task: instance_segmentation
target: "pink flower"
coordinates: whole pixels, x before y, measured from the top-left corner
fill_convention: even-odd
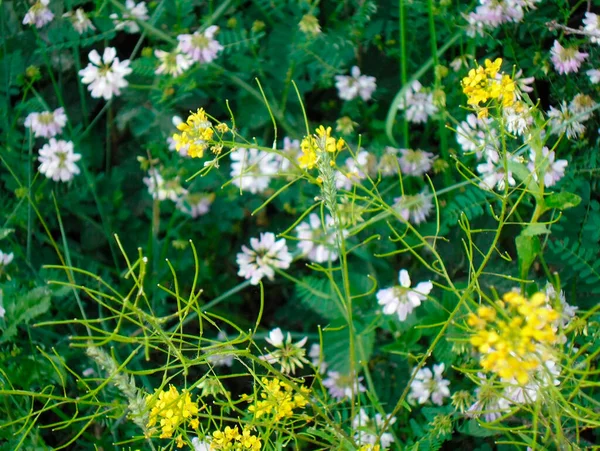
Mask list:
[[[564,48],[556,39],[551,50],[551,59],[556,71],[560,74],[567,74],[572,72],[574,73],[578,72],[582,62],[590,55],[584,52],[580,52],[576,46]]]
[[[208,63],[216,59],[217,55],[223,48],[223,47],[214,37],[220,27],[214,25],[209,27],[202,33],[198,32],[198,31],[193,34],[183,34],[178,36],[179,44],[179,49],[190,56],[195,61],[202,63]]]

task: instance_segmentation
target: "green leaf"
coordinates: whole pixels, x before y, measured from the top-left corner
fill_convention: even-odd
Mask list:
[[[541,249],[541,245],[537,236],[529,236],[522,233],[515,239],[521,278],[526,278],[527,274],[537,255]]]
[[[32,290],[25,294],[11,298],[6,298],[3,300],[6,311],[6,322],[8,326],[3,332],[2,337],[0,337],[0,344],[8,341],[16,335],[18,326],[29,323],[33,319],[45,313],[49,310],[51,303],[51,293],[49,289],[45,287],[39,287]]]
[[[349,374],[351,366],[350,344],[349,331],[345,319],[339,319],[323,330],[323,335],[324,347],[323,351],[325,359],[328,363],[331,369],[339,372],[343,375]],[[355,334],[354,347],[355,353],[354,362],[363,361],[361,356],[360,349],[364,350],[364,361],[368,362],[372,354],[375,338],[375,330],[372,328],[365,330],[365,326],[357,320],[354,323]],[[365,323],[367,323],[370,318],[364,318]]]
[[[533,224],[529,224],[521,233],[521,235],[529,237],[546,234],[550,233],[550,229],[549,231],[546,225],[547,224],[534,223]]]
[[[567,192],[561,192],[552,194],[545,199],[545,203],[548,208],[565,209],[575,207],[582,201],[581,197],[573,193]]]
[[[471,419],[460,426],[457,430],[462,433],[468,435],[475,437],[487,437],[497,435],[501,433],[500,431],[483,428],[479,424],[476,419]]]
[[[328,320],[336,320],[342,317],[342,313],[336,303],[330,290],[330,283],[328,279],[309,276],[301,279],[301,284],[297,284],[295,288],[296,298],[301,303],[322,317]]]

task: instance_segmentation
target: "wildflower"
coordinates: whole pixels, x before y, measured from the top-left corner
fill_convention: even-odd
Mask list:
[[[551,60],[557,72],[560,74],[577,73],[581,65],[590,54],[579,51],[577,46],[574,46],[565,48],[555,39],[551,52]]]
[[[515,84],[517,88],[516,92],[518,98],[521,98],[520,92],[531,93],[535,89],[531,86],[535,81],[535,77],[523,77],[523,70],[519,69],[517,73],[515,74],[514,79]]]
[[[558,294],[552,284],[548,282],[544,290],[550,302],[554,302],[555,310],[559,312],[560,316],[556,324],[562,329],[567,328],[577,313],[578,307],[570,305],[566,300],[565,294],[562,290]]]
[[[461,390],[455,392],[451,397],[451,403],[459,412],[464,413],[467,408],[471,403],[472,397],[471,393],[465,390]]]
[[[137,21],[144,21],[149,19],[148,10],[145,2],[141,2],[136,4],[134,0],[126,0],[125,7],[127,12],[123,12],[121,17],[116,13],[111,14],[110,17],[113,20],[116,30],[123,30],[131,34],[139,32],[140,28]]]
[[[423,123],[427,122],[428,118],[437,113],[439,108],[434,104],[433,93],[423,88],[423,87],[419,81],[415,80],[407,90],[404,97],[397,107],[401,110],[405,110],[406,119],[410,122],[417,123]]]
[[[600,44],[600,18],[597,14],[590,12],[586,12],[583,21],[584,27],[584,31],[589,35],[591,43]]]
[[[286,136],[283,141],[283,148],[282,155],[277,154],[275,158],[277,162],[278,168],[279,171],[284,172],[289,170],[291,165],[291,161],[297,161],[299,156],[301,152],[300,147],[300,141],[296,139],[292,139]]]
[[[383,306],[383,313],[389,315],[396,313],[400,321],[405,321],[408,315],[417,307],[421,305],[421,301],[425,300],[433,287],[430,281],[424,282],[420,282],[414,289],[410,289],[411,285],[411,280],[407,271],[403,268],[399,273],[399,279],[400,285],[379,290],[376,295],[378,300],[378,304]]]
[[[280,328],[276,328],[271,331],[266,339],[267,342],[277,349],[259,358],[266,361],[271,364],[277,363],[281,365],[281,372],[285,374],[295,374],[296,367],[303,368],[303,363],[309,363],[305,356],[306,352],[304,346],[307,340],[306,336],[296,343],[292,343],[291,333],[287,332],[287,337],[284,341],[284,336]]]
[[[178,47],[182,52],[187,54],[192,60],[201,63],[209,63],[216,59],[218,54],[224,48],[214,37],[219,30],[219,26],[211,25],[203,32],[197,31],[192,34],[182,34],[177,36],[179,43]]]
[[[429,399],[435,404],[439,406],[443,405],[443,399],[450,396],[450,391],[448,387],[450,382],[442,377],[445,367],[444,363],[433,365],[433,372],[428,368],[422,368],[418,370],[410,386],[410,392],[408,396],[409,402],[417,402],[424,405]]]
[[[354,130],[354,129],[358,124],[355,122],[349,117],[348,116],[344,116],[336,121],[336,131],[341,133],[345,135],[347,135],[351,134]]]
[[[503,114],[505,121],[506,127],[509,132],[519,136],[524,134],[533,122],[533,118],[529,109],[524,103],[517,101],[511,106],[503,109]]]
[[[554,186],[564,175],[565,170],[568,164],[567,160],[559,160],[555,161],[555,152],[548,149],[545,145],[542,149],[542,157],[538,161],[536,158],[536,152],[531,149],[530,156],[530,161],[528,164],[528,168],[531,172],[536,180],[538,180],[538,173],[542,176],[546,187]],[[539,163],[535,164],[537,160]]]
[[[154,53],[161,63],[155,71],[156,74],[168,74],[177,77],[189,69],[193,62],[188,55],[181,53],[177,50],[169,52],[157,49]]]
[[[194,218],[207,214],[210,210],[210,208],[215,198],[215,194],[213,193],[208,194],[200,193],[189,193],[183,196],[182,196],[177,199],[177,209]]]
[[[399,158],[398,156],[400,149],[394,148],[390,146],[387,146],[384,148],[384,152],[379,161],[377,166],[377,170],[381,173],[382,176],[390,176],[398,173],[400,167],[399,162]]]
[[[7,253],[0,250],[0,270],[2,270],[12,262],[14,258],[14,255],[11,251],[11,253]]]
[[[330,396],[337,400],[341,400],[345,398],[351,398],[366,391],[366,389],[362,384],[363,377],[357,377],[353,374],[343,375],[335,371],[327,371],[327,378],[323,380],[323,386],[327,388]]]
[[[242,252],[237,254],[237,262],[239,266],[239,270],[238,275],[250,280],[250,284],[257,285],[262,278],[266,276],[269,280],[273,280],[275,273],[274,268],[288,269],[292,260],[292,257],[287,248],[285,238],[275,241],[275,234],[270,233],[261,233],[260,238],[250,238],[250,249],[244,245],[242,247]]]
[[[30,8],[26,14],[24,18],[22,23],[25,25],[34,25],[38,28],[41,28],[45,25],[53,20],[54,15],[48,7],[49,3],[49,0],[37,0]]]
[[[496,188],[501,191],[505,189],[507,181],[509,186],[516,186],[516,181],[513,176],[512,171],[506,170],[502,161],[496,162],[489,160],[484,163],[477,165],[476,169],[482,178],[478,185],[483,189],[492,190]]]
[[[539,370],[533,373],[529,382],[525,385],[519,384],[516,380],[504,381],[505,386],[504,395],[509,402],[516,404],[527,404],[535,402],[544,389],[552,385],[556,386],[560,384],[558,377],[560,374],[560,369],[555,361],[550,360],[543,362]]]
[[[385,417],[378,413],[372,418],[369,417],[364,408],[360,408],[359,412],[352,421],[352,428],[355,432],[354,439],[358,445],[374,445],[379,444],[384,450],[390,447],[394,440],[393,434],[384,431],[383,427],[387,421],[388,428],[396,422],[396,418],[389,414]]]
[[[112,47],[107,47],[104,51],[102,59],[96,50],[91,51],[88,56],[90,62],[87,67],[79,71],[79,74],[82,78],[82,83],[87,84],[92,97],[97,98],[103,97],[106,101],[115,96],[120,95],[120,90],[128,85],[125,76],[130,74],[132,70],[129,66],[129,60],[120,61],[116,54],[116,49]]]
[[[599,83],[600,81],[600,69],[591,69],[587,71],[586,72],[590,80],[590,83],[595,84]]]
[[[535,8],[535,4],[542,0],[479,0],[479,5],[470,13],[465,17],[468,23],[467,34],[472,37],[479,35],[483,36],[486,31],[490,31],[496,29],[502,24],[512,22],[517,23],[522,21],[527,8]]]
[[[52,137],[48,143],[43,146],[40,150],[38,160],[40,162],[39,171],[47,177],[55,181],[59,181],[66,182],[72,180],[74,176],[79,174],[80,170],[76,163],[81,159],[81,154],[74,153],[72,141],[57,140]]]
[[[476,401],[467,409],[466,416],[473,418],[483,416],[484,421],[491,422],[498,420],[501,416],[510,410],[510,402],[504,397],[498,394],[497,390],[492,387],[490,383],[486,381],[486,376],[482,373],[478,373],[478,377],[484,382],[475,391]]]
[[[308,355],[311,359],[312,364],[318,371],[321,374],[325,373],[328,366],[327,362],[324,361],[321,357],[321,346],[316,343],[312,344],[310,349]]]
[[[394,208],[396,208],[403,220],[411,223],[417,225],[425,221],[433,209],[433,205],[430,194],[426,190],[415,195],[404,195],[394,199]]]
[[[348,190],[352,189],[353,184],[366,178],[369,171],[368,168],[374,166],[374,157],[367,150],[360,150],[353,159],[352,157],[346,159],[345,171],[336,173],[336,187],[339,189],[343,189]]]
[[[581,121],[585,121],[589,120],[592,116],[593,112],[592,110],[597,107],[597,103],[588,95],[579,93],[580,94],[576,94],[569,104],[569,109],[576,115],[577,119]]]
[[[515,292],[507,292],[497,304],[506,315],[506,319],[499,317],[497,312],[494,308],[487,306],[479,307],[476,314],[469,314],[468,324],[475,329],[470,339],[471,344],[481,353],[480,363],[485,370],[496,373],[505,380],[515,379],[519,384],[524,385],[530,380],[531,372],[539,369],[542,362],[548,359],[547,347],[553,345],[557,339],[555,332],[552,327],[554,321],[558,320],[560,315],[548,304],[546,295],[542,293],[537,293],[528,299]]]
[[[418,176],[423,175],[431,169],[434,155],[432,153],[417,149],[418,150],[404,149],[398,149],[402,156],[399,159],[400,168],[405,175]]]
[[[193,451],[211,451],[211,446],[209,441],[203,440],[201,441],[198,437],[194,437],[192,440]]]
[[[467,76],[462,79],[463,93],[467,95],[469,104],[476,107],[493,99],[501,101],[503,107],[508,107],[514,103],[516,86],[514,80],[508,75],[500,73],[500,67],[502,63],[502,59],[498,58],[492,62],[490,59],[485,60],[484,66],[478,66],[474,69],[470,70]],[[480,115],[485,115],[485,109],[480,111]]]
[[[335,232],[333,229],[333,220],[331,216],[326,215],[324,225],[322,225],[320,217],[315,213],[311,213],[308,218],[308,222],[304,221],[296,229],[299,241],[298,248],[302,251],[302,255],[312,261],[318,263],[322,263],[330,261],[335,261],[338,257],[336,246]]]
[[[233,353],[227,351],[232,351],[235,349],[233,346],[226,344],[218,344],[210,347],[211,354],[207,356],[207,361],[214,366],[224,366],[231,367],[234,361],[234,357]],[[222,342],[226,342],[228,338],[226,333],[222,329],[217,336],[217,341]]]
[[[314,15],[310,14],[304,15],[299,23],[299,27],[301,31],[305,34],[315,36],[321,33],[321,28],[318,20]]]
[[[255,398],[244,394],[243,399],[250,403],[248,411],[254,414],[255,418],[259,419],[264,416],[271,416],[274,423],[283,419],[292,417],[294,413],[294,409],[300,409],[305,407],[308,403],[308,395],[311,391],[301,384],[299,392],[295,393],[292,386],[281,380],[275,378],[271,379],[264,377],[261,380],[261,389],[259,395]]]
[[[480,118],[474,114],[469,114],[465,121],[461,122],[457,128],[456,135],[456,140],[464,153],[474,152],[479,161],[483,158],[496,162],[500,159],[498,150],[500,146],[497,130],[493,126],[493,121],[488,118]]]
[[[176,387],[170,385],[169,390],[162,390],[152,395],[147,395],[146,400],[146,404],[150,410],[147,428],[153,428],[158,422],[161,431],[160,438],[172,438],[178,427],[182,426],[187,423],[193,426],[198,424],[197,417],[199,410],[198,403],[192,401],[190,393],[184,390],[180,394]]]
[[[94,26],[84,10],[82,8],[78,8],[74,11],[70,11],[64,14],[63,13],[63,17],[69,19],[74,29],[81,35],[88,31],[92,31],[95,30],[95,26]]]
[[[67,117],[65,113],[64,108],[60,107],[52,112],[46,111],[39,113],[35,112],[29,114],[26,118],[24,123],[25,127],[30,128],[36,137],[50,138],[62,133],[62,131],[67,122]]]
[[[568,139],[576,139],[582,136],[585,132],[585,127],[579,120],[577,116],[569,107],[564,100],[560,105],[560,110],[550,105],[550,110],[547,114],[550,120],[551,130],[551,134],[555,134],[559,135],[565,132]]]
[[[180,122],[176,127],[182,133],[173,135],[173,140],[175,144],[175,149],[181,153],[185,151],[187,155],[193,158],[201,158],[204,152],[209,145],[209,141],[213,138],[214,132],[212,125],[203,108],[199,108],[195,114],[191,112],[186,121],[187,122]]]
[[[255,148],[239,148],[229,154],[232,161],[230,175],[232,179],[232,183],[237,186],[242,190],[247,190],[253,194],[264,192],[268,187],[272,176],[278,172],[276,154],[259,150]]]
[[[375,77],[362,75],[358,66],[353,66],[351,70],[351,75],[347,76],[339,75],[335,77],[336,81],[336,86],[340,99],[348,101],[360,96],[364,102],[371,99],[372,94],[376,88],[376,81]]]
[[[186,195],[187,191],[181,185],[179,176],[168,180],[165,180],[157,168],[152,168],[148,170],[148,176],[143,178],[143,182],[147,186],[149,194],[151,195],[153,199],[157,199],[161,201],[168,199],[174,202],[178,202],[180,197]]]

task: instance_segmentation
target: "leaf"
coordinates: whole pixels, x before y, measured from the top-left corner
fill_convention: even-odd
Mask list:
[[[527,274],[537,255],[541,249],[541,245],[538,238],[535,236],[529,236],[522,233],[515,239],[521,278],[526,278]]]
[[[548,208],[565,209],[575,207],[582,201],[581,197],[573,193],[567,192],[561,192],[552,194],[545,199],[545,204]]]
[[[341,318],[342,314],[330,292],[330,283],[328,279],[309,276],[301,279],[301,284],[297,284],[295,288],[295,296],[298,301],[322,317],[328,320],[336,320]]]
[[[348,327],[345,319],[339,319],[323,330],[324,349],[323,350],[324,356],[331,369],[345,375],[349,374],[351,366],[350,343]],[[363,361],[368,362],[372,354],[375,337],[375,330],[371,328],[367,331],[364,330],[364,326],[358,321],[354,321],[355,334],[354,349],[355,351],[354,362]],[[365,323],[368,324],[370,318],[364,318]],[[364,356],[361,356],[360,349],[364,350]]]
[[[521,233],[521,235],[530,237],[550,233],[550,229],[549,231],[546,225],[547,224],[534,223],[533,224],[529,224]]]
[[[51,293],[49,289],[44,287],[38,287],[23,295],[18,296],[11,299],[4,299],[4,305],[6,309],[6,317],[8,326],[0,338],[0,344],[8,341],[16,335],[18,326],[29,323],[33,319],[45,313],[49,310],[51,303]]]
[[[498,435],[502,432],[495,430],[487,429],[480,426],[477,420],[471,419],[456,429],[461,433],[475,437],[486,437]]]

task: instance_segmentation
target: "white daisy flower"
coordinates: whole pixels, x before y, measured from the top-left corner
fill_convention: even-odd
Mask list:
[[[242,247],[242,252],[237,254],[237,263],[239,267],[238,275],[250,280],[250,284],[257,285],[262,278],[266,276],[269,280],[273,280],[275,273],[274,268],[288,269],[292,261],[292,257],[288,250],[285,238],[276,241],[274,233],[267,233],[261,233],[260,238],[250,238],[250,249],[244,245]]]
[[[45,144],[39,151],[38,161],[40,162],[39,171],[47,177],[55,181],[67,182],[71,180],[80,173],[80,169],[75,163],[81,159],[81,154],[74,153],[73,148],[73,143],[70,141],[58,140],[50,138],[49,143]]]
[[[213,37],[218,31],[220,27],[212,25],[207,28],[204,32],[197,31],[192,34],[182,34],[177,37],[179,44],[178,48],[183,52],[190,56],[192,60],[202,63],[208,63],[216,59],[218,53],[223,50],[223,46]]]
[[[589,55],[588,53],[580,52],[577,46],[569,47],[565,48],[555,39],[551,52],[551,60],[556,70],[560,74],[577,73],[581,65]]]
[[[24,125],[33,131],[35,137],[51,138],[61,133],[67,122],[67,117],[65,113],[64,108],[60,107],[52,112],[48,111],[39,113],[35,112],[28,115],[25,120]]]
[[[402,155],[399,160],[400,165],[403,175],[418,176],[416,177],[423,175],[429,171],[432,167],[434,156],[432,153],[417,149],[418,150],[404,149],[399,149],[399,151]]]
[[[207,214],[210,210],[210,208],[215,198],[215,193],[208,194],[198,193],[188,193],[187,195],[179,197],[177,201],[177,209],[194,218]]]
[[[584,27],[584,31],[589,35],[591,43],[600,44],[600,16],[594,13],[590,12],[586,12],[583,21]]]
[[[116,30],[123,30],[129,33],[138,33],[141,29],[136,21],[144,21],[149,19],[148,10],[145,2],[141,2],[136,4],[134,0],[126,0],[125,7],[127,11],[122,13],[121,17],[116,13],[111,14],[110,17],[113,20]]]
[[[425,123],[433,115],[439,111],[433,100],[433,94],[429,90],[425,90],[419,81],[414,81],[410,87],[406,91],[405,96],[400,103],[398,107],[401,110],[405,110],[406,119],[410,122],[417,123]]]
[[[187,190],[181,186],[180,178],[176,177],[169,180],[165,180],[157,168],[149,168],[147,177],[143,177],[143,183],[147,186],[149,194],[155,199],[162,201],[167,199],[177,203],[181,197],[187,195]]]
[[[212,354],[207,357],[207,361],[214,366],[223,366],[232,367],[234,360],[234,354],[227,351],[232,351],[235,349],[232,345],[226,344],[220,344],[219,343],[210,346],[210,350],[206,350]],[[222,330],[217,334],[217,342],[227,342],[228,338],[227,334]]]
[[[411,289],[411,280],[407,271],[403,268],[399,273],[399,279],[400,285],[379,290],[376,295],[379,305],[383,306],[382,312],[387,315],[397,314],[400,321],[405,321],[408,315],[417,307],[421,305],[421,301],[426,300],[433,287],[431,281],[421,282],[413,289]]]
[[[595,84],[599,83],[600,81],[600,69],[591,69],[587,71],[586,72],[586,73],[590,80],[590,83]]]
[[[351,70],[351,75],[349,76],[339,75],[335,77],[336,81],[336,86],[340,99],[348,101],[360,96],[364,102],[370,100],[376,88],[376,81],[375,77],[363,75],[362,76],[360,70],[357,66],[353,66]]]
[[[325,220],[325,225],[322,225],[320,217],[315,213],[311,213],[308,218],[308,222],[304,221],[296,228],[297,235],[299,240],[298,247],[301,250],[304,257],[316,263],[323,263],[337,260],[338,254],[336,247],[336,242],[333,219],[330,215],[326,215]]]
[[[103,97],[106,101],[121,94],[120,90],[128,85],[125,76],[130,74],[132,70],[129,66],[129,60],[120,61],[116,54],[116,49],[112,47],[107,47],[104,51],[102,58],[96,50],[92,50],[88,55],[90,62],[87,67],[79,71],[79,74],[82,78],[82,83],[87,84],[92,97],[97,98]]]
[[[162,74],[168,74],[176,77],[182,74],[192,66],[193,62],[187,54],[182,53],[177,49],[171,52],[166,52],[166,51],[158,49],[154,51],[155,56],[159,59],[160,63],[159,67],[155,70],[155,74],[159,75]]]
[[[415,401],[419,404],[424,404],[431,399],[433,403],[439,406],[443,406],[444,398],[450,397],[449,380],[443,379],[443,372],[445,368],[444,362],[437,365],[433,365],[433,372],[428,368],[422,368],[418,370],[411,384],[408,398],[409,402],[414,403]]]
[[[327,388],[330,396],[337,400],[341,400],[347,398],[351,398],[366,391],[365,385],[362,385],[363,376],[357,378],[354,374],[343,375],[336,371],[329,371],[326,378],[323,381],[323,386]]]
[[[585,132],[585,127],[576,116],[577,116],[569,107],[565,101],[562,101],[559,109],[555,108],[551,106],[547,114],[550,120],[551,134],[559,135],[565,132],[568,139],[576,139],[582,136]]]
[[[30,7],[24,18],[22,23],[25,25],[34,25],[38,28],[41,28],[45,25],[53,20],[54,15],[48,7],[49,3],[49,0],[39,0]]]
[[[394,206],[398,211],[403,220],[415,225],[417,225],[425,221],[433,209],[432,197],[426,189],[424,191],[415,195],[404,195],[394,199]]]
[[[82,8],[78,8],[74,11],[70,11],[64,14],[63,13],[63,17],[69,19],[72,25],[77,32],[81,35],[88,31],[96,30],[94,26],[84,10]]]
[[[568,164],[567,160],[559,160],[555,161],[555,152],[548,149],[545,145],[542,149],[542,157],[539,162],[539,165],[536,164],[536,154],[534,150],[531,150],[530,155],[530,161],[528,164],[528,168],[531,172],[535,180],[538,180],[538,174],[543,175],[544,185],[548,187],[555,185],[558,181],[564,177],[565,170]]]
[[[265,341],[277,349],[259,358],[273,365],[277,363],[281,366],[281,372],[285,374],[295,374],[296,367],[303,368],[303,364],[310,363],[306,358],[306,351],[304,347],[307,341],[307,337],[303,337],[299,342],[292,343],[291,335],[288,331],[286,338],[280,328],[272,329]]]
[[[232,183],[244,191],[248,191],[253,194],[264,192],[268,187],[271,180],[271,176],[278,172],[278,165],[275,153],[261,151],[255,148],[238,148],[230,153],[230,157],[232,161],[230,175],[232,179]]]
[[[384,417],[378,413],[371,419],[366,412],[364,408],[360,408],[359,412],[352,421],[352,428],[355,432],[354,439],[358,445],[374,445],[379,444],[383,450],[388,449],[394,441],[393,434],[384,431],[383,427],[387,423],[388,429],[396,422],[396,418],[389,414]]]

